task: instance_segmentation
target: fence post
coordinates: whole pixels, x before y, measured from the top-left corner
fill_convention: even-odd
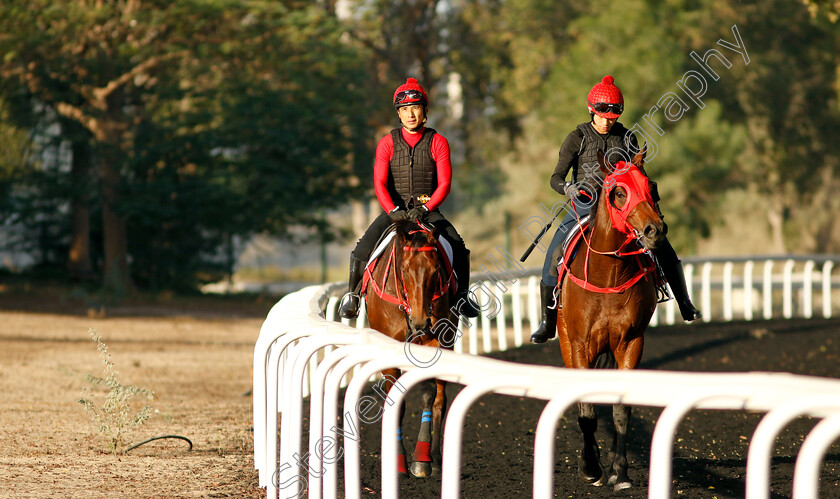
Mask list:
[[[538,283],[540,278],[536,276],[531,276],[528,280],[528,312],[530,323],[530,331],[536,331],[539,326],[540,320],[540,316],[538,292]]]
[[[831,283],[831,274],[834,264],[831,260],[824,262],[822,273],[822,286],[823,308],[823,316],[829,319],[832,315],[832,309],[831,292],[832,288]]]
[[[474,355],[478,355],[478,318],[475,318],[470,321],[469,334],[469,350],[470,354]]]
[[[712,262],[704,262],[702,269],[701,298],[702,306],[703,322],[710,322],[712,318],[711,293],[711,278]]]
[[[464,347],[464,339],[463,337],[466,330],[467,323],[467,319],[462,316],[459,316],[458,327],[459,332],[456,339],[453,350],[457,353],[463,353]]]
[[[522,328],[523,318],[521,302],[521,280],[517,279],[512,286],[511,298],[512,312],[512,318],[514,334],[514,345],[518,347],[522,346],[524,340],[522,336]]]
[[[802,315],[805,318],[811,318],[813,315],[812,284],[812,273],[816,263],[812,260],[808,260],[805,264],[803,272],[803,285],[802,308],[803,308]]]
[[[744,319],[748,321],[753,320],[752,300],[753,284],[753,271],[754,263],[752,260],[748,260],[744,266],[744,281],[743,285],[744,297]]]
[[[787,259],[783,269],[783,316],[786,320],[792,318],[793,314],[792,279],[792,274],[795,263],[793,259]]]
[[[766,260],[764,266],[762,291],[763,309],[763,317],[768,320],[772,318],[772,298],[773,278],[772,274],[773,262],[772,260]]]
[[[689,263],[684,267],[685,275],[685,279],[689,296],[692,302],[696,303],[696,294],[694,288],[694,273],[695,265]],[[676,307],[675,300],[671,300],[667,303],[666,314],[666,324],[673,325],[676,321]]]
[[[330,297],[326,306],[325,315],[325,319],[330,322],[335,321],[339,299],[338,297]]]
[[[486,312],[482,311],[480,315],[483,353],[488,353],[492,351],[492,330],[491,321]],[[494,299],[494,295],[489,294],[486,287],[481,289],[482,296],[488,300]]]
[[[495,298],[498,300],[499,308],[496,318],[496,323],[498,339],[498,345],[499,351],[506,351],[508,347],[507,343],[506,324],[506,311],[504,301],[505,295],[499,286],[494,286],[494,292]]]
[[[731,321],[733,318],[732,293],[732,276],[734,264],[730,261],[724,263],[723,276],[723,315],[725,321]]]

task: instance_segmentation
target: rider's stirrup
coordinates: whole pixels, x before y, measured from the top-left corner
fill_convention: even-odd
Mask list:
[[[343,296],[339,306],[339,316],[346,319],[357,318],[360,306],[361,298],[356,292],[348,292]]]

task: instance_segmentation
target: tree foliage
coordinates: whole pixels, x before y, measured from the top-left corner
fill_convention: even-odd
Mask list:
[[[365,102],[364,74],[358,70],[365,53],[339,41],[342,29],[318,7],[289,8],[281,4],[221,0],[165,2],[143,1],[103,2],[63,1],[4,2],[0,12],[0,51],[6,54],[1,67],[5,95],[28,102],[30,112],[42,107],[90,134],[93,199],[90,207],[100,215],[103,280],[115,290],[129,289],[136,279],[141,286],[192,286],[220,247],[233,236],[268,230],[282,235],[294,223],[313,223],[312,208],[340,203],[356,193],[352,175],[369,156],[363,115],[351,113],[352,106]],[[60,205],[71,198],[39,190],[36,195]]]
[[[613,74],[625,94],[626,110],[620,121],[628,127],[644,121],[666,92],[677,92],[682,75],[699,68],[691,53],[703,54],[731,36],[737,24],[749,54],[748,64],[731,51],[733,65],[709,83],[701,107],[692,104],[678,120],[651,114],[663,133],[655,136],[659,152],[646,169],[659,183],[674,242],[682,252],[693,250],[731,217],[725,201],[747,193],[759,200],[746,207],[765,227],[775,251],[835,251],[840,249],[840,225],[824,209],[838,204],[839,55],[836,1],[742,3],[731,0],[648,0],[579,2],[536,0],[403,0],[291,1],[13,0],[0,4],[0,138],[0,205],[9,244],[31,253],[40,264],[63,265],[76,277],[96,276],[117,290],[132,287],[191,287],[230,268],[235,238],[261,232],[289,237],[294,227],[309,227],[325,238],[340,231],[326,223],[323,212],[371,195],[373,141],[395,124],[390,92],[408,76],[418,77],[431,95],[430,124],[450,139],[455,169],[455,187],[445,208],[482,221],[465,227],[466,238],[499,244],[499,223],[506,214],[516,221],[538,213],[537,203],[554,204],[558,197],[547,185],[562,138],[587,117],[586,92],[605,74]]]

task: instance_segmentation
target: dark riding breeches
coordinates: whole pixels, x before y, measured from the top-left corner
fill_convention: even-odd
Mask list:
[[[453,269],[462,282],[464,277],[469,275],[469,255],[463,240],[454,227],[439,211],[435,210],[426,215],[425,220],[435,226],[439,234],[443,235],[451,244],[453,252]],[[377,217],[357,243],[353,253],[358,260],[367,261],[374,248],[375,244],[392,223],[387,213],[383,213]]]
[[[356,258],[361,261],[367,261],[374,248],[375,244],[392,223],[391,218],[383,211],[371,224],[362,236],[358,241],[353,253]]]

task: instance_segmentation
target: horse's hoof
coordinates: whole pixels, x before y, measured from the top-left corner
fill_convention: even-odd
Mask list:
[[[605,480],[600,473],[596,474],[591,474],[586,472],[583,468],[579,468],[578,471],[579,477],[585,482],[596,486],[600,486],[604,484]]]
[[[583,458],[579,458],[578,467],[578,472],[579,476],[584,482],[598,486],[605,484],[605,479],[603,476],[603,471],[597,461],[589,466],[587,466],[586,462]]]
[[[619,491],[631,488],[632,486],[631,482],[626,481],[624,482],[620,482],[615,484],[614,487],[614,491]]]
[[[419,478],[427,478],[431,476],[433,472],[432,466],[432,462],[418,462],[416,461],[411,463],[410,467],[410,471],[413,476]]]
[[[626,478],[619,480],[618,475],[611,475],[607,481],[607,485],[612,485],[615,491],[618,491],[630,488],[632,487],[632,483]]]

